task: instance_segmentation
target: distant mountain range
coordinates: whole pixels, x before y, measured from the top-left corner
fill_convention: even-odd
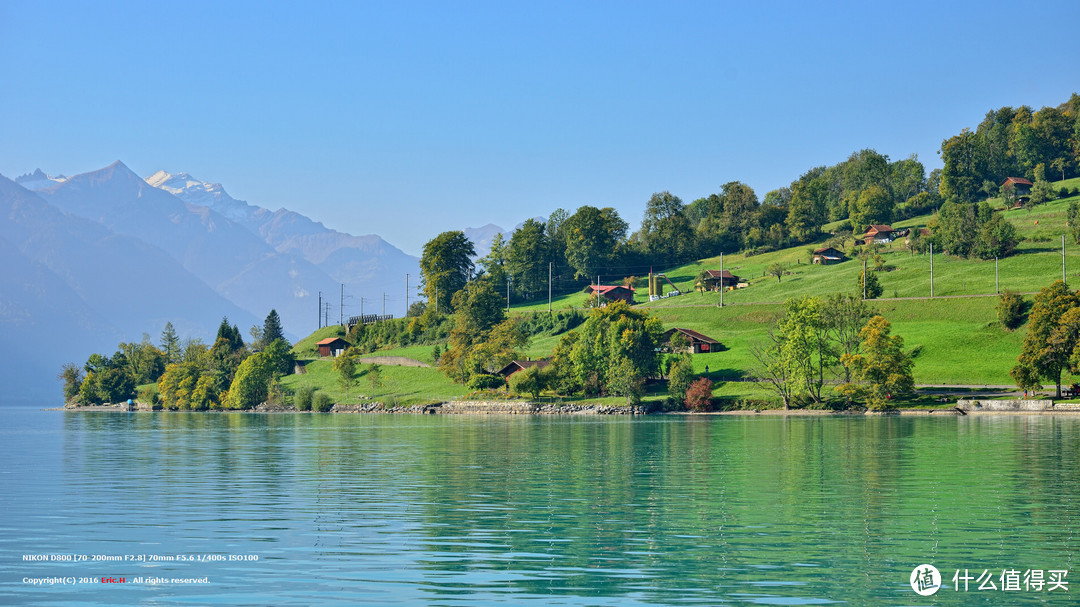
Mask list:
[[[330,322],[337,321],[340,284],[350,296],[401,292],[406,273],[419,283],[419,262],[376,235],[355,236],[326,228],[323,224],[285,208],[272,211],[231,197],[220,184],[207,183],[184,173],[158,172],[143,180],[119,160],[103,169],[70,177],[49,175],[40,169],[12,180],[0,175],[0,259],[4,259],[4,286],[0,294],[0,402],[14,400],[54,404],[60,396],[55,376],[64,362],[82,363],[91,352],[112,353],[119,341],[137,341],[145,331],[156,344],[166,322],[172,322],[182,336],[211,340],[224,314],[247,335],[247,328],[260,323],[270,309],[277,309],[289,338],[304,337],[318,326],[318,291],[332,303]],[[491,224],[466,231],[480,256],[487,255],[494,233],[507,231]],[[351,299],[343,315],[358,313],[359,304]]]

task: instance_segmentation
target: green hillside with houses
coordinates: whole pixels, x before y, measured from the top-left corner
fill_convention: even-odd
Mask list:
[[[478,251],[461,230],[436,234],[422,248],[419,295],[405,318],[359,317],[340,327],[325,327],[285,351],[274,310],[263,328],[252,327],[252,345],[224,318],[215,343],[160,350],[147,342],[87,362],[85,387],[77,365],[65,370],[65,393],[81,391],[87,403],[115,397],[148,379],[171,408],[249,408],[265,403],[319,409],[334,404],[416,405],[461,398],[541,398],[696,408],[776,404],[825,408],[865,405],[892,407],[894,398],[919,401],[913,386],[1040,388],[1069,380],[1068,369],[1080,370],[1080,297],[1062,284],[1080,285],[1080,94],[1054,108],[1005,107],[989,111],[977,128],[944,139],[940,151],[944,166],[928,172],[916,156],[894,160],[867,147],[836,164],[811,168],[788,185],[760,196],[739,180],[723,184],[717,193],[686,203],[667,190],[650,196],[637,231],[612,207],[583,206],[528,220],[508,235],[495,235],[489,251]]]

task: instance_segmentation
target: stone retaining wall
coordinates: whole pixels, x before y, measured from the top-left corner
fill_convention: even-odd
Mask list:
[[[956,408],[969,412],[978,412],[982,411],[993,412],[1034,412],[1057,411],[1080,411],[1080,403],[1056,403],[1052,400],[959,400]]]

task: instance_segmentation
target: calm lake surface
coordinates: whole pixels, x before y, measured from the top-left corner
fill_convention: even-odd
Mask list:
[[[1080,588],[1076,559],[1080,540],[1080,417],[892,417],[582,417],[72,413],[0,408],[0,603],[19,605],[215,604],[592,605],[799,605],[1074,604]],[[1002,570],[1068,570],[1069,589],[1002,591]],[[919,597],[908,582],[913,568],[926,562],[940,569],[944,587],[934,596]],[[955,570],[992,574],[997,590],[953,588]],[[72,562],[24,561],[22,555],[73,555],[127,559]],[[92,583],[30,585],[30,578],[95,578]],[[124,583],[99,583],[101,577],[124,578]],[[201,579],[204,583],[171,583],[172,579]]]

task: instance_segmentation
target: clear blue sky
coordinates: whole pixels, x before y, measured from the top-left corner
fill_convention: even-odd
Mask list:
[[[0,7],[0,172],[10,178],[38,167],[52,173],[77,174],[122,160],[143,177],[161,169],[222,183],[233,196],[268,208],[289,207],[346,232],[379,234],[411,254],[438,232],[493,222],[508,228],[528,217],[587,204],[614,207],[636,228],[650,194],[667,189],[688,202],[717,191],[725,181],[744,180],[762,196],[814,166],[838,162],[857,149],[872,147],[896,160],[914,153],[931,169],[940,165],[936,154],[942,139],[978,123],[987,110],[1005,105],[1058,105],[1080,88],[1080,2],[780,2],[381,2],[377,3],[63,2],[4,0]]]

